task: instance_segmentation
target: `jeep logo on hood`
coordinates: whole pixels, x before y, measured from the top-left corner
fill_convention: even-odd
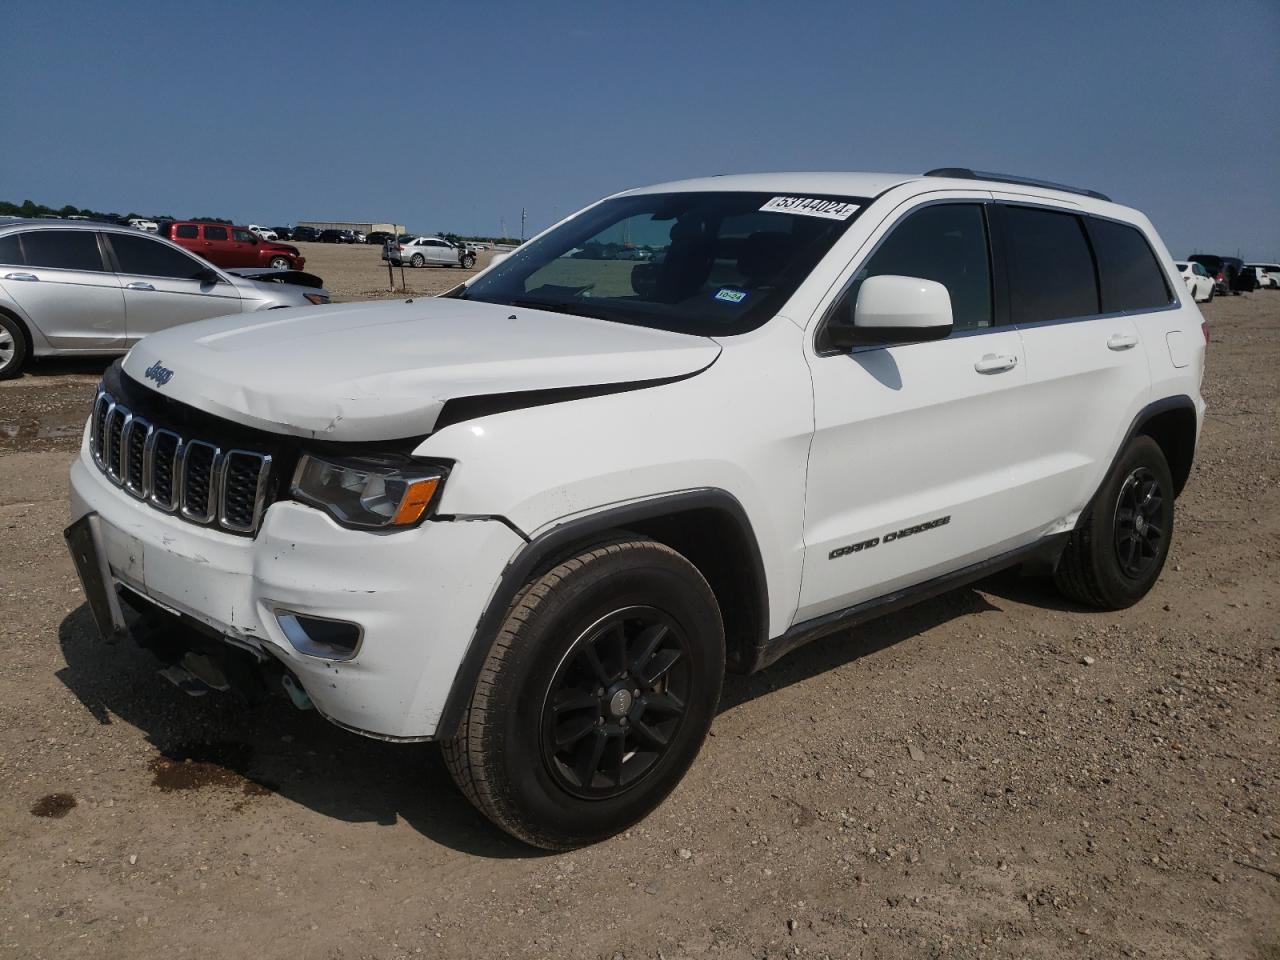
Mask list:
[[[144,375],[147,378],[156,382],[158,386],[163,386],[169,382],[173,375],[174,371],[164,367],[161,362],[157,361],[145,370]]]

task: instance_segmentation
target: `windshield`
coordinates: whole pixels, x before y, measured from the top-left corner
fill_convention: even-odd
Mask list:
[[[868,202],[865,198],[821,196],[783,197],[768,193],[689,192],[627,196],[604,201],[521,248],[458,294],[461,298],[511,306],[547,309],[684,333],[718,335],[742,333],[760,326],[775,314]]]

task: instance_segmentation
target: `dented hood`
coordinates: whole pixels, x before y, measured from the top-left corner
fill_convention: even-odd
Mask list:
[[[642,382],[690,375],[712,364],[721,348],[711,339],[555,313],[446,298],[333,305],[235,315],[174,327],[144,338],[128,353],[123,369],[133,379],[177,401],[248,426],[305,437],[341,441],[387,440],[430,433],[446,400],[560,388]]]

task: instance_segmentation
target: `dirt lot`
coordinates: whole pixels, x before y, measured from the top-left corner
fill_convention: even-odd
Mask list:
[[[479,252],[476,267],[466,272],[459,267],[394,268],[389,280],[386,263],[381,260],[381,245],[344,245],[310,242],[295,243],[306,260],[305,270],[320,276],[336,301],[390,298],[411,294],[423,295],[441,293],[487,266],[492,253]]]
[[[136,649],[96,645],[60,532],[66,519],[66,472],[100,363],[46,364],[0,391],[0,636],[7,654],[0,694],[0,956],[28,958],[217,957],[361,958],[654,957],[1280,957],[1280,377],[1280,294],[1252,294],[1207,305],[1214,335],[1206,391],[1211,410],[1193,478],[1178,505],[1176,545],[1160,584],[1141,605],[1117,615],[1077,610],[1040,583],[1005,575],[797,652],[757,678],[731,678],[712,736],[687,780],[658,812],[623,837],[570,855],[540,855],[497,834],[458,796],[432,745],[398,746],[358,738],[282,704],[251,710],[226,697],[187,698],[156,675],[154,662]],[[376,250],[308,248],[313,267],[347,297],[378,292]],[[420,290],[453,284],[460,270],[410,272]]]

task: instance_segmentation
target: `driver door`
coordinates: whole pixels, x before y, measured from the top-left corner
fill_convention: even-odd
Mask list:
[[[804,527],[805,559],[797,622],[812,619],[948,573],[1012,548],[1027,538],[1018,517],[1009,515],[1005,502],[1019,454],[1018,402],[1027,374],[1018,331],[999,322],[1004,309],[994,293],[985,206],[978,199],[928,203],[895,215],[848,282],[834,310],[852,312],[862,280],[879,274],[918,277],[941,282],[951,295],[953,334],[939,341],[856,348],[851,353],[822,348],[821,333],[811,360],[816,426],[809,461]]]

